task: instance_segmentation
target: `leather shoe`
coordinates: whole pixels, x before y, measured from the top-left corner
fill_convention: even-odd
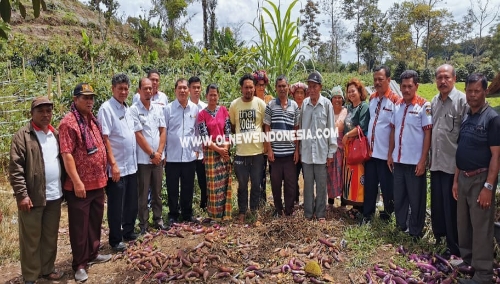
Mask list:
[[[147,228],[141,228],[140,233],[140,235],[146,235],[144,234],[148,233]]]
[[[135,233],[131,233],[125,236],[123,236],[123,240],[126,241],[133,241],[137,239],[138,237],[139,236]]]
[[[55,270],[54,271],[48,274],[42,275],[42,278],[49,280],[54,281],[60,280],[64,275],[64,272]]]
[[[76,271],[74,277],[75,277],[75,281],[80,282],[86,281],[88,278],[87,271],[86,273],[85,269],[81,268]]]
[[[88,265],[90,265],[102,263],[109,261],[111,259],[111,255],[109,254],[104,255],[100,254],[98,254],[98,256],[93,260],[88,262]]]
[[[161,230],[168,230],[171,228],[168,226],[163,225],[165,224],[157,224],[155,227],[156,229]]]
[[[111,249],[115,252],[122,252],[126,250],[126,245],[122,242],[118,243],[117,245],[111,246]]]
[[[173,218],[170,218],[169,221],[169,226],[171,226],[176,223],[177,223],[177,220]]]
[[[199,224],[200,222],[200,221],[192,216],[183,221],[185,223],[190,223]]]

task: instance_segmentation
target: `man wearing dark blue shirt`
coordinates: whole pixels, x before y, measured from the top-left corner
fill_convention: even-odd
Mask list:
[[[495,204],[495,198],[494,191],[498,182],[497,177],[499,171],[500,151],[500,117],[488,104],[485,99],[487,86],[487,78],[481,74],[471,74],[466,81],[466,99],[470,109],[463,122],[460,130],[456,155],[456,167],[453,186],[453,194],[457,202],[458,241],[461,255],[465,264],[470,265],[476,270],[473,279],[460,279],[458,283],[490,283],[493,275],[493,239]]]

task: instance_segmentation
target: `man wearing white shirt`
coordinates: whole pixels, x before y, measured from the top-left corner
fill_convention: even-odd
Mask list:
[[[107,214],[109,229],[109,244],[114,251],[124,251],[126,247],[122,240],[134,240],[138,237],[134,232],[135,221],[137,217],[137,212],[138,208],[137,201],[138,194],[137,183],[137,170],[136,141],[133,128],[133,120],[130,114],[129,109],[125,102],[129,93],[130,80],[126,74],[115,74],[112,79],[112,98],[102,104],[99,110],[97,118],[102,128],[104,143],[107,151],[108,165],[108,183],[106,188],[107,200]]]
[[[35,283],[40,274],[48,280],[59,280],[64,275],[60,272],[56,272],[54,264],[57,253],[57,244],[59,224],[61,213],[63,169],[59,154],[58,133],[50,124],[52,116],[53,104],[47,97],[39,97],[33,100],[31,107],[31,121],[13,136],[10,153],[9,180],[14,192],[18,207],[19,238],[21,271],[25,283]]]
[[[151,69],[147,74],[147,78],[152,82],[152,88],[151,103],[161,105],[163,108],[169,103],[168,98],[165,93],[159,91],[160,81],[160,76],[159,71],[155,69]],[[136,93],[133,98],[133,104],[139,101],[140,101],[140,94]]]
[[[200,148],[196,162],[196,172],[199,188],[200,186],[200,208],[205,209],[207,205],[207,184],[206,179],[205,166],[203,162],[203,152],[202,148]],[[201,81],[199,77],[195,76],[189,78],[188,83],[190,97],[190,101],[197,105],[199,112],[208,106],[207,104],[200,100],[201,88]]]
[[[151,189],[151,202],[153,214],[153,221],[156,229],[168,229],[164,225],[162,218],[162,207],[161,192],[163,172],[164,151],[166,138],[165,122],[162,108],[157,104],[151,103],[152,83],[148,78],[142,78],[139,83],[140,102],[135,102],[130,111],[133,118],[135,135],[139,148],[137,146],[139,191],[139,208],[138,213],[141,231],[141,235],[147,232],[149,216],[148,203],[148,189]]]
[[[190,142],[186,145],[181,145],[181,140],[194,138],[199,134],[196,125],[198,113],[198,107],[192,102],[188,100],[189,92],[187,80],[183,78],[176,80],[175,87],[176,100],[168,104],[164,110],[167,135],[166,150],[166,164],[165,168],[169,210],[169,224],[177,222],[179,217],[179,208],[184,222],[198,222],[192,215],[192,205],[194,189],[194,175],[196,168],[197,152],[198,154],[200,146]],[[179,192],[179,180],[180,182],[180,195]]]

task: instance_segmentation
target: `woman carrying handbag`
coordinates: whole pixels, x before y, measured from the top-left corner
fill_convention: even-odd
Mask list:
[[[361,219],[361,215],[364,198],[364,161],[356,163],[348,163],[348,160],[352,160],[354,154],[361,154],[356,150],[352,150],[353,148],[351,144],[355,142],[355,139],[362,139],[367,134],[370,117],[368,104],[366,103],[367,93],[363,84],[358,78],[352,78],[347,84],[347,116],[344,123],[344,132],[343,143],[345,151],[343,166],[343,203],[354,207],[348,211],[350,219]],[[362,141],[356,141],[356,144],[361,145]]]

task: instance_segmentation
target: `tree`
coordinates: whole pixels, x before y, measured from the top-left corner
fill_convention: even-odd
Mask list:
[[[187,7],[193,0],[151,0],[153,8],[150,12],[152,17],[158,17],[163,27],[164,36],[169,48],[169,55],[174,58],[181,58],[184,53],[184,46],[192,42],[190,35],[186,28],[187,24],[193,15],[184,19],[187,15]]]
[[[338,67],[340,59],[340,54],[344,49],[346,45],[346,41],[345,40],[347,36],[346,32],[346,28],[341,20],[338,16],[340,13],[340,0],[322,0],[322,5],[323,9],[329,17],[327,21],[326,21],[329,26],[330,30],[329,32],[330,36],[330,40],[326,44],[322,44],[323,48],[327,46],[330,48],[330,52],[328,52],[331,56],[330,60],[326,62],[331,62],[333,66],[332,65],[331,71],[338,71]],[[322,51],[327,53],[327,50]],[[319,54],[318,57],[319,60]]]
[[[215,9],[217,5],[217,0],[202,0],[203,20],[203,39],[204,49],[208,49],[212,48],[213,43],[216,24],[216,20]]]
[[[0,14],[2,21],[0,21],[0,37],[6,39],[8,38],[8,33],[10,32],[10,28],[9,23],[10,23],[12,10],[11,0],[0,0]],[[40,10],[46,11],[47,9],[46,4],[44,0],[32,0],[32,4],[35,18],[38,18],[40,14]],[[20,0],[15,0],[13,2],[14,6],[19,8],[19,11],[22,17],[25,18],[27,17],[26,11],[26,7],[22,4]]]
[[[500,71],[500,59],[498,55],[499,53],[500,55],[500,24],[496,24],[498,25],[492,27],[490,30],[491,35],[491,39],[489,45],[489,49],[492,54],[496,54],[498,56],[491,56],[491,64],[497,73],[498,72]]]
[[[307,42],[308,46],[314,51],[320,43],[320,39],[321,35],[319,31],[320,22],[316,21],[316,17],[320,12],[317,3],[311,0],[307,0],[306,4],[304,8],[299,11],[303,15],[303,19],[299,22],[304,28],[302,40]]]
[[[281,9],[281,5],[277,5],[269,0],[265,1],[271,8],[262,7],[262,13],[258,18],[258,23],[251,23],[259,36],[260,41],[256,43],[259,54],[259,62],[260,66],[253,66],[256,67],[265,68],[272,79],[281,74],[288,76],[295,67],[302,48],[299,47],[300,39],[297,35],[297,27],[299,20],[293,21],[291,18],[291,12],[294,6],[297,4],[298,0],[293,0],[282,17]],[[266,18],[270,20],[270,24],[272,33],[268,33]]]
[[[115,0],[89,0],[88,6],[93,10],[98,12],[99,19],[99,23],[101,34],[101,39],[106,41],[108,29],[110,29],[111,21],[116,15],[119,7],[119,3]],[[101,16],[103,16],[105,20],[105,28],[102,24]],[[106,10],[103,11],[101,8],[101,4],[103,4]]]
[[[485,41],[483,35],[487,27],[491,25],[496,19],[499,14],[500,4],[493,5],[489,0],[485,0],[484,5],[482,0],[470,0],[470,6],[468,10],[467,16],[465,17],[464,21],[470,25],[470,31],[472,32],[476,31],[477,33],[474,38],[474,49],[473,56],[479,56],[484,50],[486,46]]]

